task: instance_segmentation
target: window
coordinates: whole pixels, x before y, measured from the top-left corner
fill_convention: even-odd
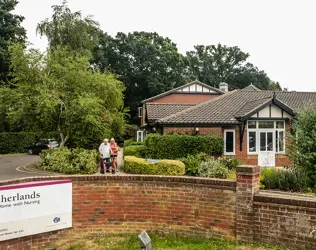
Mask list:
[[[266,129],[274,128],[274,121],[259,121],[259,129],[261,128],[263,129],[268,128]]]
[[[142,116],[142,107],[138,107],[138,117],[141,118]]]
[[[268,151],[282,154],[285,153],[285,121],[248,121],[248,154],[257,154],[260,152],[264,152]]]
[[[256,132],[254,131],[249,131],[248,136],[248,146],[249,152],[254,152],[258,151],[256,149]]]
[[[137,139],[136,137],[137,141],[138,142],[143,142],[145,139],[146,135],[145,131],[139,130],[137,132]]]
[[[224,130],[224,154],[227,155],[234,155],[235,153],[235,130]]]

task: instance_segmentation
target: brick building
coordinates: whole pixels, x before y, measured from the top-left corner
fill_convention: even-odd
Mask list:
[[[316,92],[290,92],[261,90],[251,85],[244,89],[228,92],[227,90],[222,94],[213,95],[207,100],[198,104],[189,103],[183,104],[163,104],[164,108],[158,109],[151,103],[146,103],[145,119],[142,126],[146,128],[145,121],[147,121],[147,132],[158,132],[162,134],[175,133],[179,133],[221,136],[224,140],[225,144],[224,149],[224,155],[228,157],[236,157],[246,164],[265,166],[280,166],[291,163],[285,154],[288,142],[286,135],[290,130],[290,120],[301,107],[310,102],[316,103]],[[171,100],[176,100],[172,95],[168,97]],[[160,103],[159,97],[154,102]]]

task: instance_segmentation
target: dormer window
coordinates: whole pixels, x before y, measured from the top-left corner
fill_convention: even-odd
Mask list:
[[[142,107],[138,107],[138,117],[141,118],[142,116]]]

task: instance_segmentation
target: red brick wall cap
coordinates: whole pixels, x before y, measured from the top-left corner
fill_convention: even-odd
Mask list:
[[[255,175],[260,174],[260,168],[261,167],[257,166],[241,165],[239,166],[237,166],[236,173],[238,175]]]

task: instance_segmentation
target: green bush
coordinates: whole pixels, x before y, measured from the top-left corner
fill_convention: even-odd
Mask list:
[[[134,156],[142,158],[145,157],[145,146],[143,145],[134,145],[130,146],[124,147],[124,156]]]
[[[54,171],[67,174],[92,174],[96,172],[97,157],[98,153],[94,150],[76,149],[61,148],[57,149],[46,150],[42,151],[41,160],[38,165],[40,169]]]
[[[144,142],[138,142],[130,140],[125,140],[124,143],[124,147],[135,145],[144,145]]]
[[[56,133],[47,133],[25,132],[3,132],[5,133],[0,133],[0,154],[17,153],[26,153],[27,151],[27,147],[36,142],[36,140],[40,139],[41,138],[45,138],[49,139],[58,138]]]
[[[223,154],[223,147],[224,143],[222,138],[215,136],[184,135],[176,134],[167,135],[149,134],[146,138],[145,142],[146,152],[146,157],[150,158],[161,159],[176,159],[186,157],[190,154],[195,155],[199,153],[205,153],[208,155],[217,156]]]
[[[269,168],[265,169],[261,169],[261,175],[260,179],[261,185],[260,183],[261,188],[268,189],[274,189],[286,191],[294,191],[303,192],[308,190],[310,181],[308,175],[305,171],[298,169],[294,169],[280,170],[273,168]]]
[[[185,164],[186,172],[187,175],[196,176],[198,172],[199,167],[202,161],[207,161],[211,157],[204,153],[198,153],[200,154],[193,155],[189,155],[185,158],[180,158],[179,160],[183,162]]]
[[[219,158],[219,162],[225,166],[230,170],[234,170],[238,167],[237,166],[242,164],[241,161],[236,158]]]
[[[185,165],[181,161],[175,160],[161,160],[158,162],[149,162],[142,158],[138,158],[134,156],[127,156],[125,157],[124,158],[124,172],[134,174],[160,175],[162,175],[181,176],[185,174]]]
[[[215,159],[208,159],[210,160],[201,163],[198,170],[198,174],[200,177],[217,178],[226,179],[228,176],[229,172],[227,167],[220,163],[220,161]]]

